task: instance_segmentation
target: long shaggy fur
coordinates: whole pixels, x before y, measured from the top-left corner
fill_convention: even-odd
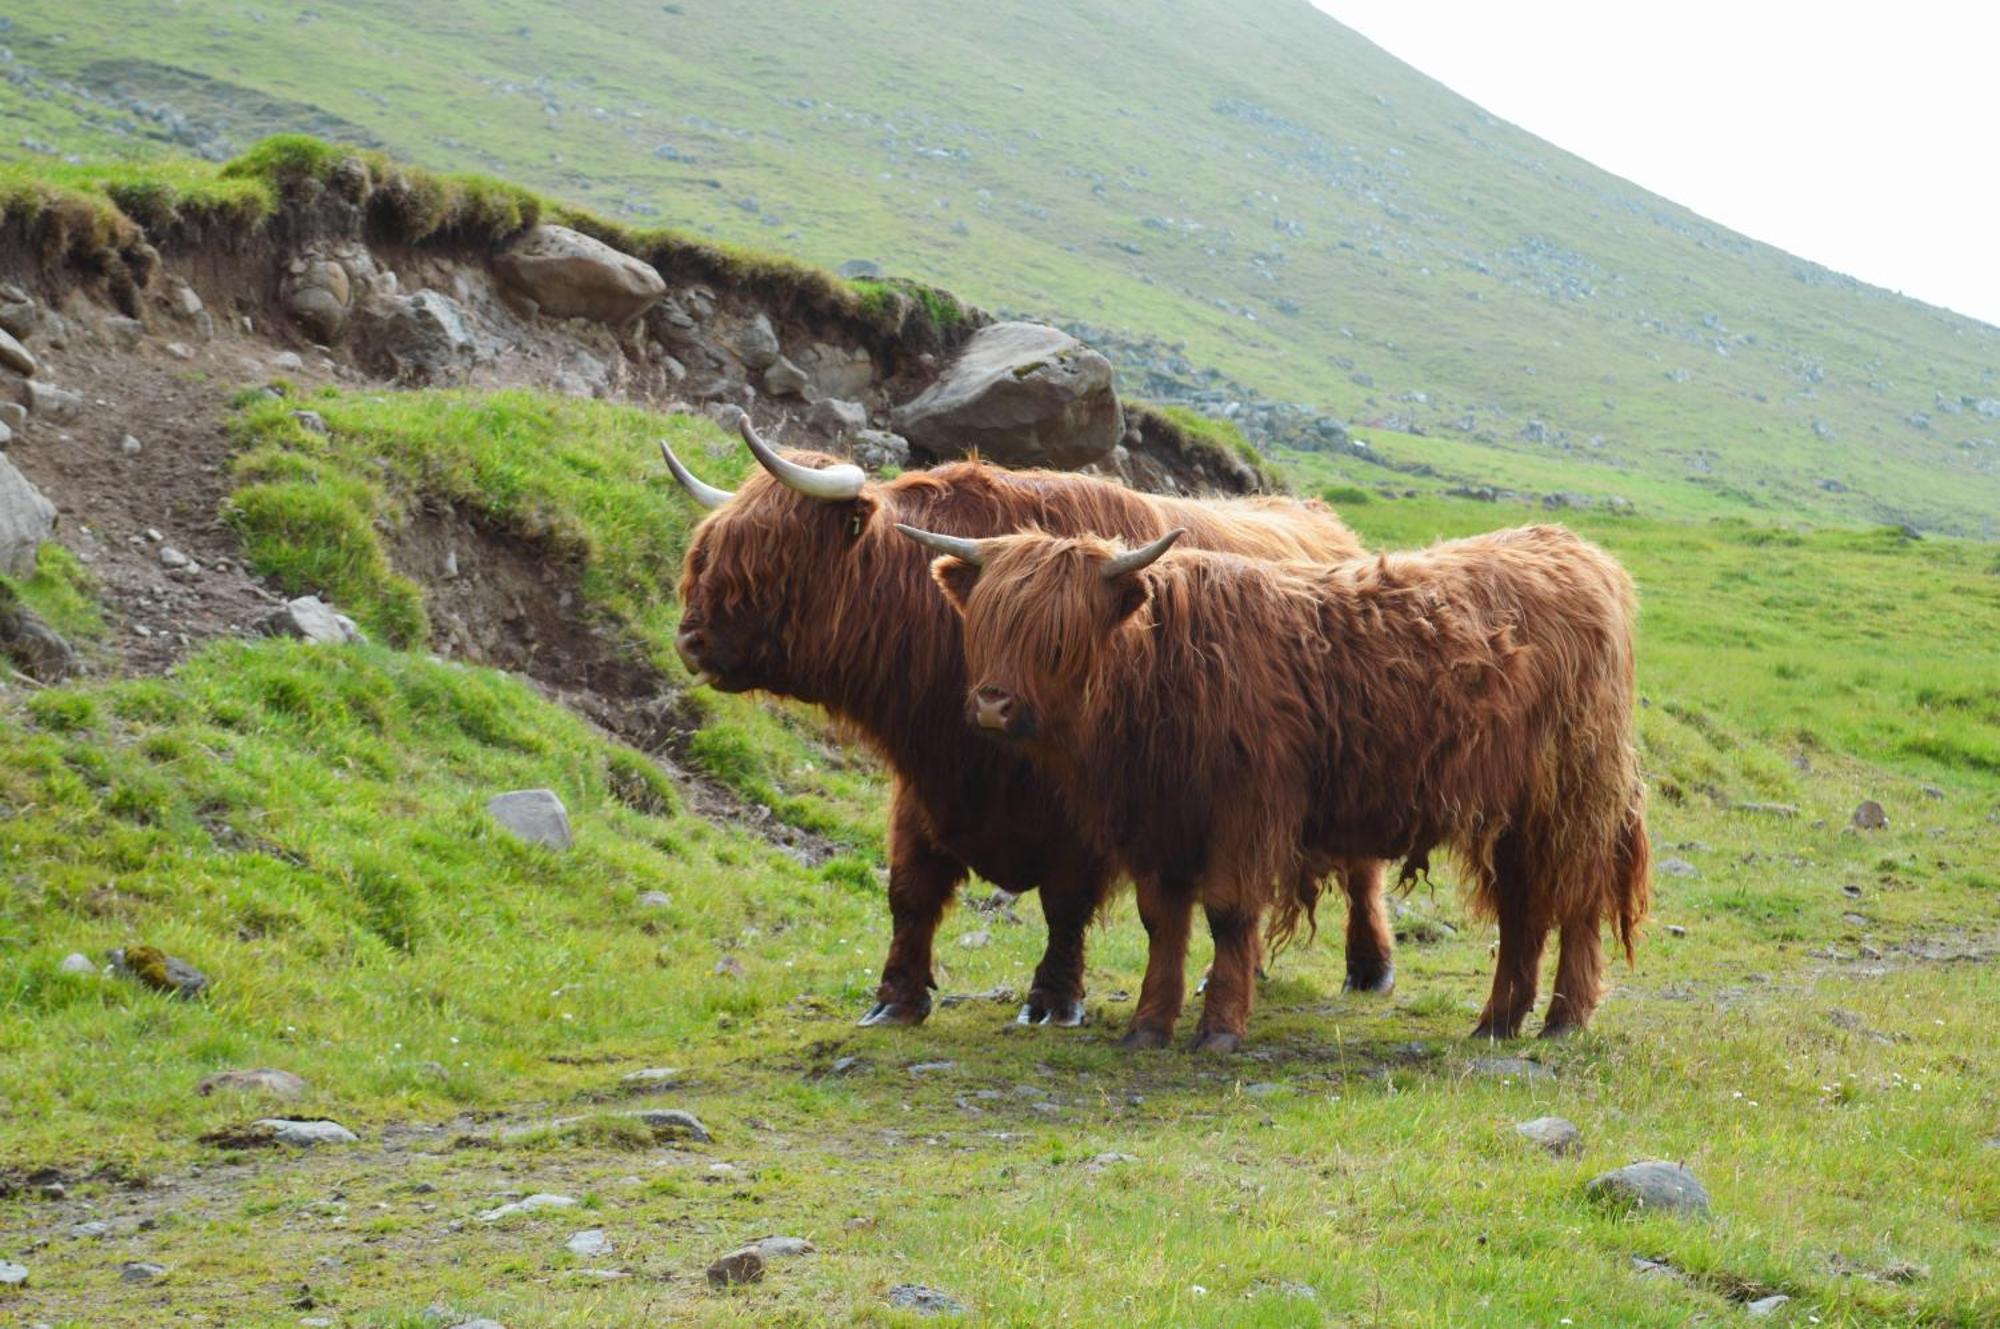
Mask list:
[[[1143,540],[1184,525],[1192,542],[1260,557],[1334,559],[1359,555],[1361,544],[1331,510],[1317,502],[1271,498],[1201,501],[1143,495],[1106,481],[1067,473],[1011,471],[969,461],[871,484],[851,503],[806,499],[759,470],[695,531],[679,586],[684,626],[706,630],[728,657],[727,686],[760,689],[822,705],[878,752],[895,772],[897,788],[891,828],[891,904],[895,930],[879,1000],[927,1010],[932,930],[966,868],[1011,892],[1041,888],[1052,936],[1034,994],[1081,1000],[1082,932],[1114,880],[1112,866],[1077,831],[1051,787],[1020,756],[973,736],[960,718],[966,677],[959,623],[928,581],[928,555],[892,530],[898,520],[957,535],[983,538],[1033,524],[1049,530]],[[832,459],[804,452],[791,458],[808,465],[828,465]]]
[[[1012,694],[1038,719],[1029,750],[1100,845],[1138,879],[1220,911],[1286,908],[1301,855],[1405,859],[1418,868],[1443,847],[1466,867],[1477,907],[1502,921],[1502,970],[1482,1031],[1511,1037],[1534,996],[1535,963],[1548,929],[1562,927],[1564,957],[1548,1022],[1553,1032],[1582,1025],[1599,998],[1600,920],[1610,924],[1629,955],[1649,902],[1648,854],[1633,729],[1635,593],[1630,579],[1611,557],[1559,526],[1535,526],[1334,565],[1264,562],[1179,547],[1132,577],[1107,582],[1099,569],[1118,549],[1104,540],[1031,533],[989,542],[983,571],[946,557],[934,573],[963,611],[972,684]]]

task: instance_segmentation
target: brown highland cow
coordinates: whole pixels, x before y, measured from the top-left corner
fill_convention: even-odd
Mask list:
[[[897,521],[980,537],[1035,524],[1048,530],[1145,540],[1173,527],[1187,528],[1189,542],[1265,557],[1339,559],[1363,552],[1352,532],[1322,503],[1274,498],[1199,501],[1142,495],[1111,482],[1068,473],[1012,471],[968,461],[873,483],[855,466],[806,452],[781,457],[744,419],[743,435],[762,466],[734,496],[700,482],[668,450],[668,465],[699,502],[714,509],[692,536],[679,589],[683,613],[677,648],[691,673],[721,690],[763,690],[821,705],[878,751],[896,775],[890,832],[892,938],[874,1005],[862,1024],[918,1024],[930,1012],[934,929],[969,869],[1011,893],[1039,888],[1050,938],[1019,1019],[1024,1023],[1080,1024],[1085,931],[1115,880],[1113,865],[1075,829],[1056,794],[1023,757],[970,734],[960,718],[966,678],[958,619],[930,584],[927,554],[893,532]],[[1356,989],[1385,992],[1394,981],[1379,862],[1338,865],[1349,903],[1348,982]],[[1328,862],[1309,864],[1293,888],[1309,892]]]
[[[1541,953],[1550,927],[1560,929],[1560,957],[1544,1035],[1583,1028],[1601,996],[1601,922],[1611,922],[1628,955],[1649,902],[1649,853],[1632,729],[1635,590],[1618,563],[1563,527],[1535,526],[1332,566],[1265,562],[1172,546],[1176,531],[1130,553],[1105,540],[1029,533],[972,541],[903,530],[942,553],[933,575],[965,620],[971,724],[1027,754],[1050,776],[1100,848],[1133,876],[1152,950],[1126,1044],[1158,1047],[1169,1039],[1183,1003],[1183,968],[1193,905],[1203,905],[1217,951],[1194,1047],[1226,1051],[1240,1044],[1252,1003],[1256,936],[1266,907],[1291,908],[1287,887],[1303,855],[1406,859],[1405,876],[1426,866],[1433,847],[1448,847],[1470,876],[1474,905],[1499,921],[1497,974],[1475,1036],[1513,1038],[1535,1001]]]

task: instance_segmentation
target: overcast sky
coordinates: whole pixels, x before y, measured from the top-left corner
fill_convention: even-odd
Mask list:
[[[1745,234],[1878,285],[2000,325],[2000,4],[1977,0],[1799,4],[1789,0],[1675,0],[1312,0],[1318,7],[1492,113],[1604,168]]]

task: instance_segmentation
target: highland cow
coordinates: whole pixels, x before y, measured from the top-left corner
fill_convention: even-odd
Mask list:
[[[1405,878],[1424,869],[1433,848],[1448,848],[1466,871],[1475,907],[1499,921],[1498,969],[1475,1036],[1511,1039],[1534,1004],[1546,933],[1560,930],[1560,956],[1543,1034],[1583,1028],[1601,996],[1601,922],[1610,921],[1628,956],[1649,902],[1648,849],[1633,734],[1635,590],[1610,557],[1561,527],[1535,526],[1328,566],[1170,548],[1179,531],[1129,553],[1107,540],[1032,532],[972,541],[901,528],[940,553],[933,576],[965,622],[969,724],[1028,755],[1057,786],[1098,849],[1133,877],[1152,949],[1127,1045],[1162,1046],[1183,1005],[1183,968],[1193,905],[1203,905],[1217,951],[1194,1046],[1226,1051],[1239,1045],[1251,1010],[1257,925],[1267,907],[1289,908],[1288,883],[1305,855],[1406,860]]]
[[[679,653],[696,680],[728,691],[759,690],[822,705],[883,757],[896,776],[889,835],[892,938],[868,1024],[919,1024],[931,1009],[933,933],[968,870],[1015,894],[1039,887],[1050,938],[1019,1018],[1025,1023],[1078,1024],[1082,1019],[1084,935],[1114,881],[1113,865],[1075,830],[1053,790],[1022,757],[969,734],[960,718],[965,679],[959,623],[929,582],[928,556],[893,532],[900,521],[983,537],[1034,523],[1051,530],[1147,540],[1176,525],[1189,529],[1189,541],[1258,556],[1333,559],[1358,555],[1360,542],[1322,503],[1263,497],[1208,502],[1151,496],[1079,474],[1006,470],[969,461],[873,483],[857,467],[814,454],[778,455],[744,419],[743,435],[762,466],[735,496],[697,480],[667,449],[668,466],[697,500],[714,510],[693,534],[681,579]],[[1393,974],[1379,863],[1313,861],[1292,888],[1310,897],[1316,875],[1336,865],[1349,902],[1348,983],[1359,990],[1387,991]]]

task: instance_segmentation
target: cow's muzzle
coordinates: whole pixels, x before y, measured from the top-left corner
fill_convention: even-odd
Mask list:
[[[968,699],[967,715],[971,725],[989,736],[1001,738],[1024,739],[1033,737],[1036,727],[1033,711],[1010,692],[991,687],[982,687],[975,690]]]

